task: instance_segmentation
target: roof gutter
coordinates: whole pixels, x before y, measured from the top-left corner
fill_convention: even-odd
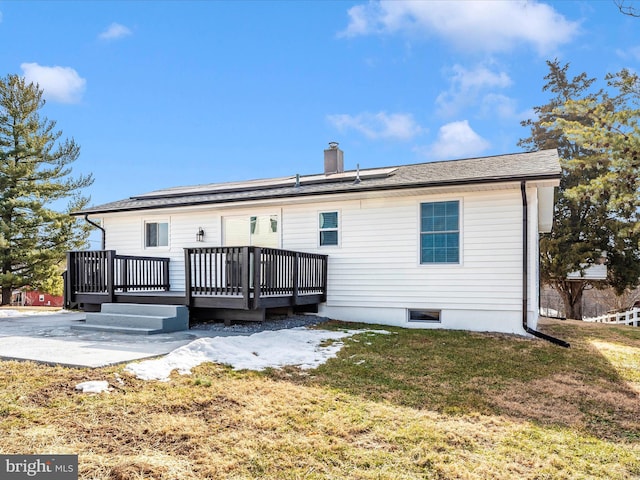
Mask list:
[[[270,200],[291,199],[298,197],[305,197],[344,194],[352,194],[385,191],[393,191],[426,188],[463,186],[526,181],[537,181],[556,180],[560,179],[560,173],[525,176],[514,176],[443,181],[425,182],[410,184],[387,185],[385,186],[373,185],[369,187],[364,186],[364,181],[358,184],[356,188],[353,188],[353,183],[341,182],[347,188],[324,191],[313,190],[304,192],[304,184],[287,192],[276,194],[258,194],[250,197],[242,198],[235,197],[218,199],[206,199],[180,200],[172,203],[159,205],[155,203],[143,205],[108,208],[95,207],[79,211],[71,214],[77,216],[88,214],[92,215],[149,210],[157,210],[190,206],[223,204],[240,202]],[[157,200],[164,197],[137,199],[131,196],[130,200],[143,202],[149,200]],[[184,197],[199,197],[195,194],[189,194]]]
[[[91,225],[101,230],[101,250],[105,250],[106,238],[106,230],[100,225],[88,219],[89,214],[84,214],[84,220]]]
[[[537,337],[566,348],[571,347],[568,342],[535,330],[528,326],[528,257],[529,253],[528,240],[528,206],[526,192],[526,180],[521,181],[521,189],[523,212],[523,280],[522,284],[523,288],[522,295],[522,325],[524,330],[528,333]]]

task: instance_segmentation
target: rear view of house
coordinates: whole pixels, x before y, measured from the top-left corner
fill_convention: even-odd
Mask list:
[[[164,189],[89,208],[77,213],[99,223],[104,230],[105,252],[71,252],[66,297],[90,310],[103,302],[169,302],[210,309],[214,318],[261,319],[268,308],[283,307],[311,311],[340,320],[420,328],[443,328],[522,333],[525,325],[535,328],[538,314],[538,237],[552,227],[554,188],[559,185],[560,167],[556,150],[449,161],[344,171],[344,154],[334,142],[324,151],[324,171],[318,174]],[[133,275],[135,258],[157,263],[155,281],[148,273]],[[89,279],[90,275],[100,275],[100,270],[110,273],[101,280]]]

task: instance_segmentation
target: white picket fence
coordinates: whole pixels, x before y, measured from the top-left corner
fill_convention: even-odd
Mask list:
[[[597,317],[591,318],[584,318],[583,321],[590,322],[610,323],[615,324],[620,324],[636,326],[640,326],[640,308],[634,308],[630,310],[625,312],[608,314]]]

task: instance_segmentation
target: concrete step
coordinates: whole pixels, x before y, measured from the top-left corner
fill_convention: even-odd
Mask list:
[[[73,326],[70,328],[74,330],[91,331],[100,331],[105,332],[126,334],[149,335],[163,333],[167,333],[163,330],[143,328],[135,328],[114,326],[104,325],[94,325],[78,324]]]
[[[103,304],[100,312],[87,312],[85,324],[78,326],[85,330],[114,331],[121,331],[121,333],[139,333],[146,334],[161,333],[188,330],[189,326],[189,314],[186,306],[174,305],[113,304]]]
[[[180,305],[137,304],[122,303],[105,303],[101,305],[101,313],[114,313],[121,314],[144,315],[167,317],[175,317],[184,316],[188,318],[188,310],[186,306]]]
[[[86,315],[85,325],[92,325],[121,326],[135,328],[147,328],[160,329],[164,328],[165,320],[173,318],[172,317],[168,317],[145,315],[139,315],[95,312],[95,313],[88,312]]]

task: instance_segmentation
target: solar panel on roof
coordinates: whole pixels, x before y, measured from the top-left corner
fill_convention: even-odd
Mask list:
[[[236,182],[228,182],[216,184],[205,184],[192,186],[174,187],[133,196],[130,198],[137,200],[195,195],[203,195],[215,193],[223,193],[251,190],[259,190],[271,188],[296,186],[296,176],[284,177]],[[359,176],[360,180],[375,178],[384,178],[398,169],[394,168],[382,168],[357,171],[349,171],[327,175],[323,174],[300,176],[300,185],[353,181]]]

